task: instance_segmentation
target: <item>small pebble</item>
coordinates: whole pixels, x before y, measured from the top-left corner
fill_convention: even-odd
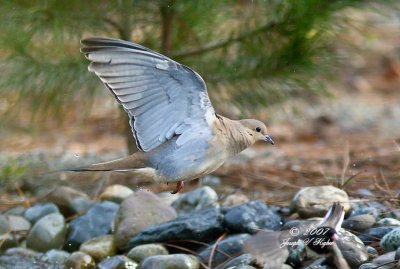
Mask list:
[[[113,256],[105,259],[98,264],[97,269],[136,269],[138,265],[138,264],[127,257],[123,255],[116,255],[118,256]],[[156,269],[156,267],[153,268]]]
[[[142,262],[145,258],[152,256],[159,255],[168,255],[168,251],[163,245],[159,244],[144,244],[133,248],[128,252],[127,257],[133,260],[138,263]]]
[[[171,204],[179,215],[183,215],[191,213],[195,211],[211,208],[219,208],[218,197],[217,193],[213,189],[208,186],[205,186],[183,194]]]
[[[107,257],[112,256],[116,254],[116,248],[113,235],[104,235],[94,238],[93,238],[83,243],[80,247],[79,251],[83,252],[91,256],[97,262],[102,260],[106,258]]]
[[[49,214],[54,213],[59,213],[59,210],[57,206],[53,203],[40,203],[42,204],[37,204],[29,208],[25,211],[24,216],[30,223],[34,224],[41,218]]]
[[[400,227],[396,229],[395,229],[388,233],[381,239],[380,244],[381,247],[384,252],[387,252],[395,250],[400,246]]]
[[[141,264],[140,269],[168,269],[172,268],[177,269],[200,269],[200,264],[198,260],[195,256],[191,255],[183,254],[174,254],[172,255],[162,255],[152,256],[145,259]]]
[[[77,251],[78,252],[73,252],[66,260],[64,265],[64,269],[94,269],[96,265],[94,259],[89,255],[85,253]]]

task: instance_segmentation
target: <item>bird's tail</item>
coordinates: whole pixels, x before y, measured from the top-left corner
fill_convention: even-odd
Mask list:
[[[319,225],[321,227],[331,227],[335,229],[338,232],[341,227],[342,223],[344,219],[345,212],[343,207],[339,202],[335,202],[330,208],[326,214],[324,218]]]
[[[138,152],[132,155],[112,161],[94,164],[87,166],[72,168],[59,170],[54,172],[69,172],[67,171],[76,172],[86,172],[90,171],[92,172],[99,171],[103,171],[126,172],[139,170],[147,167],[146,159],[143,153]]]

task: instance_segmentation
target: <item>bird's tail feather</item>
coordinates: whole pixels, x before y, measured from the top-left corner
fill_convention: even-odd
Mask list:
[[[49,173],[62,172],[98,172],[96,171],[103,172],[109,171],[118,172],[123,172],[136,171],[148,167],[144,157],[142,153],[136,153],[120,159],[107,162],[99,163],[80,167],[64,169],[51,172]]]

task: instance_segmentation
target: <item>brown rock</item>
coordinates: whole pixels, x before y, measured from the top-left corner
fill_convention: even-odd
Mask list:
[[[153,193],[148,191],[138,191],[125,199],[122,203],[115,219],[115,241],[118,249],[124,249],[129,239],[138,233],[143,229],[149,226],[159,224],[173,219],[177,217],[177,213],[171,206],[167,205]]]

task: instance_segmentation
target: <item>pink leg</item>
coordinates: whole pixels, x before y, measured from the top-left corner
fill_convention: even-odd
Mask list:
[[[179,192],[183,189],[184,185],[184,181],[178,181],[176,186],[176,190],[172,191],[171,194],[175,194]]]

